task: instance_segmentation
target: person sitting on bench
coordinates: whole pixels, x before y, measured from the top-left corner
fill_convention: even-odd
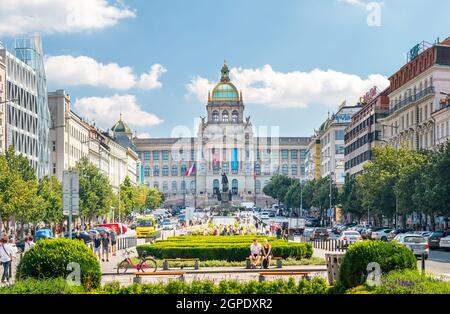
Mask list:
[[[272,247],[269,243],[267,239],[265,239],[263,243],[262,250],[262,263],[261,268],[268,268],[270,267],[271,259],[273,258]]]
[[[255,269],[260,261],[261,255],[261,245],[259,244],[258,243],[257,239],[255,239],[254,238],[253,243],[250,247],[250,253],[249,259],[251,263],[251,268]]]

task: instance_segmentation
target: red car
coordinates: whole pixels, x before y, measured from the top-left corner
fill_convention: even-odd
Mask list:
[[[107,223],[103,224],[99,224],[98,226],[103,227],[107,227],[111,229],[111,230],[115,230],[117,233],[118,234],[122,234],[126,233],[128,229],[127,228],[124,224],[120,223]]]

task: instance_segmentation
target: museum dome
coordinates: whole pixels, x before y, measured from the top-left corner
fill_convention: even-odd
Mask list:
[[[219,83],[213,88],[211,100],[214,101],[239,101],[240,99],[238,90],[230,80],[229,75],[229,70],[226,61],[221,70],[221,79]]]
[[[114,126],[112,126],[111,131],[115,132],[116,133],[132,133],[131,129],[129,127],[122,119],[122,114],[120,114],[120,118],[119,121],[114,124]]]

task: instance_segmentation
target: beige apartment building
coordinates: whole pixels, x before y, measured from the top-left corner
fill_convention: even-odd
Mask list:
[[[449,92],[450,88],[450,37],[442,42],[431,45],[424,43],[419,46],[420,50],[410,56],[410,61],[390,77],[390,90],[389,97],[390,103],[389,116],[381,120],[384,125],[384,138],[392,145],[396,147],[404,145],[412,149],[436,149],[436,122],[432,114],[441,109],[440,102],[443,97],[440,92]],[[447,131],[446,137],[450,138]]]

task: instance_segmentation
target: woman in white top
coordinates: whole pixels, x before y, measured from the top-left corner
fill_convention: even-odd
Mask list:
[[[9,283],[10,275],[10,270],[12,259],[14,256],[15,258],[15,253],[11,245],[9,244],[7,239],[3,238],[0,241],[0,261],[2,264],[4,269],[1,282],[4,283],[6,279]]]
[[[33,237],[31,236],[29,236],[25,238],[24,247],[24,252],[26,252],[34,246],[36,244],[33,241]]]

